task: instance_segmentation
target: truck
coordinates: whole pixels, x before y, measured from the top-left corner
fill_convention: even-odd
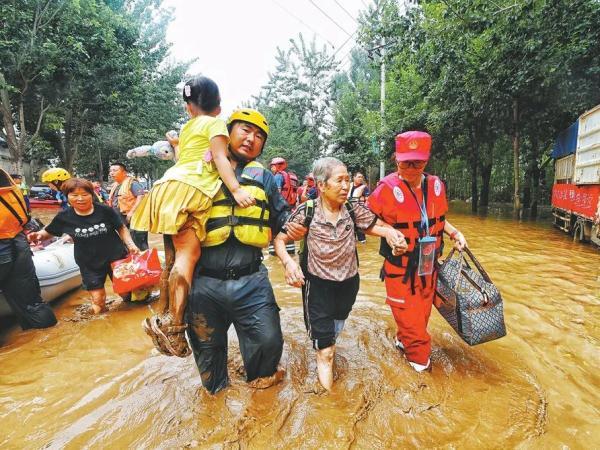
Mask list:
[[[555,172],[551,203],[552,207],[553,223],[557,228],[572,235],[574,240],[584,242],[591,242],[600,247],[600,104],[594,108],[582,114],[575,123],[559,134],[551,155],[555,163]]]

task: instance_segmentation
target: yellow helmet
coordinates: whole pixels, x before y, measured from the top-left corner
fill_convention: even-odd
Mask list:
[[[237,121],[242,121],[247,122],[256,126],[262,130],[268,137],[269,133],[269,127],[268,123],[266,119],[261,113],[254,109],[247,108],[243,108],[233,112],[229,118],[227,122],[228,126]]]
[[[45,183],[49,183],[57,181],[65,181],[71,178],[71,175],[65,169],[56,167],[58,168],[52,168],[47,170],[43,173],[41,177],[41,181]]]

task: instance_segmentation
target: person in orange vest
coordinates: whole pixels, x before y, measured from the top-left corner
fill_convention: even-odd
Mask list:
[[[29,218],[21,190],[7,172],[0,168],[0,287],[9,306],[23,329],[51,327],[58,322],[50,306],[43,302],[39,283],[36,273],[31,251],[24,232],[24,226],[28,223]]]
[[[130,235],[138,248],[143,251],[148,249],[148,231],[138,231],[130,229],[130,224],[133,214],[142,200],[145,194],[143,186],[134,178],[128,175],[127,168],[122,162],[113,162],[109,169],[109,175],[115,182],[112,187],[109,194],[108,205],[112,206],[121,216],[123,222],[130,231]]]
[[[287,161],[281,157],[274,157],[270,164],[270,168],[275,177],[275,182],[280,192],[284,198],[292,208],[296,205],[297,199],[298,179],[295,173],[290,171],[286,171],[287,167]]]
[[[448,235],[459,251],[468,245],[464,236],[445,218],[448,208],[444,184],[438,177],[423,173],[430,156],[431,136],[425,132],[410,131],[397,135],[395,154],[398,171],[383,178],[368,199],[368,207],[380,218],[404,234],[408,245],[406,252],[396,256],[385,240],[381,242],[380,253],[385,259],[381,273],[386,287],[386,302],[390,307],[397,326],[396,345],[404,354],[410,365],[418,372],[431,369],[431,338],[427,331],[427,327],[435,291],[437,277],[436,260],[441,256],[444,233]]]

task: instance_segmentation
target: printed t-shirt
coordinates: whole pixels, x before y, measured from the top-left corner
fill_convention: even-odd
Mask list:
[[[308,251],[308,271],[319,278],[336,281],[343,281],[355,275],[358,270],[358,263],[356,255],[356,242],[354,226],[361,230],[367,230],[375,224],[377,217],[361,203],[352,204],[355,220],[354,224],[347,207],[342,205],[337,223],[333,224],[327,221],[323,213],[322,199],[318,198],[314,203],[314,212],[306,240]],[[288,221],[303,224],[306,217],[306,203],[302,203],[291,215]]]
[[[211,198],[215,196],[221,185],[219,174],[213,161],[206,161],[210,145],[210,140],[217,136],[224,136],[228,139],[228,131],[224,121],[214,117],[204,115],[193,118],[182,127],[179,139],[179,158],[176,164],[167,170],[161,179],[155,183],[159,183],[170,180],[180,181],[198,189]]]
[[[109,263],[125,256],[127,252],[117,232],[123,223],[119,215],[110,207],[106,205],[95,203],[93,213],[87,216],[79,216],[72,207],[58,213],[49,225],[44,229],[53,235],[60,236],[65,233],[72,237],[74,242],[74,252],[75,260],[79,266],[84,266],[91,269],[103,269]]]

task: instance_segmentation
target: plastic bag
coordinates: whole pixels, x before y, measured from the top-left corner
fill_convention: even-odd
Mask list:
[[[124,259],[115,261],[111,264],[113,272],[113,278],[112,280],[114,292],[118,294],[124,294],[135,290],[153,286],[159,283],[162,270],[156,249],[150,249],[137,255],[130,255]]]

